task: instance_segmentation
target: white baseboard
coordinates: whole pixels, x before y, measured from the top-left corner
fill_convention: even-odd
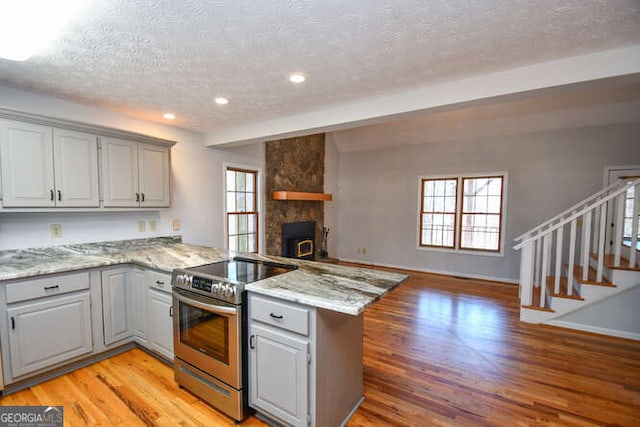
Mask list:
[[[378,263],[369,261],[344,258],[339,258],[340,261],[383,267],[411,270],[420,272],[429,273],[473,279],[506,283],[514,285],[518,285],[517,280],[507,278],[470,274],[450,271],[419,268],[418,267],[383,263]]]
[[[640,333],[629,332],[594,326],[559,320],[551,320],[544,323],[546,324],[556,326],[564,328],[573,329],[605,335],[635,340],[640,341]]]

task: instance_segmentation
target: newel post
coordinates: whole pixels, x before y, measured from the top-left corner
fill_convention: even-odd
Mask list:
[[[521,249],[520,281],[520,296],[521,304],[528,305],[532,305],[532,294],[534,267],[534,254],[533,241],[530,241],[525,243]]]

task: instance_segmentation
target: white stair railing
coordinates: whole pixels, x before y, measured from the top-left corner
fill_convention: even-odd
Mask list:
[[[631,179],[610,186],[574,206],[568,210],[516,238],[519,243],[513,248],[521,251],[520,280],[520,293],[521,303],[526,306],[536,305],[541,308],[546,308],[547,280],[553,270],[554,274],[551,293],[559,294],[562,280],[562,272],[566,262],[567,294],[573,295],[574,271],[580,271],[579,279],[583,281],[589,280],[590,260],[592,252],[596,254],[595,281],[602,282],[603,278],[607,228],[607,215],[611,206],[612,217],[616,224],[614,237],[612,235],[614,266],[620,266],[624,244],[624,226],[627,190],[634,188],[634,201],[631,216],[631,238],[628,258],[630,266],[636,266],[638,262],[638,216],[640,208],[640,179]],[[534,302],[534,288],[539,288],[539,300]]]

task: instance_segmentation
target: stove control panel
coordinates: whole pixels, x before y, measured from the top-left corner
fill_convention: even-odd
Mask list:
[[[226,283],[222,281],[218,281],[207,278],[191,275],[193,274],[179,274],[175,277],[175,281],[179,287],[188,289],[203,294],[208,294],[214,297],[229,299],[234,298],[237,292],[237,285],[230,283]]]

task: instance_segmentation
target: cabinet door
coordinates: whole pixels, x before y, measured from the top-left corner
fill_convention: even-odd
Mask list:
[[[55,205],[54,196],[54,181],[52,135],[52,128],[26,123],[0,120],[0,152],[4,207],[51,207]]]
[[[102,138],[102,161],[103,165],[102,180],[105,207],[138,207],[140,198],[138,180],[138,160],[137,143],[129,141],[111,138]]]
[[[130,270],[126,268],[121,269],[102,271],[102,289],[103,311],[104,333],[104,344],[109,345],[113,343],[132,336],[132,331],[130,325],[131,300],[130,296],[129,275]]]
[[[263,327],[252,322],[250,328],[250,359],[249,402],[251,407],[295,426],[307,426],[307,417],[309,404],[308,383],[309,379],[308,356],[309,345],[307,341],[298,339],[269,327]]]
[[[63,297],[50,298],[42,302],[23,305],[7,310],[9,330],[9,342],[12,377],[17,377],[39,369],[45,368],[91,352],[92,348],[90,306],[89,292],[76,295]]]
[[[56,206],[63,207],[99,207],[98,169],[97,137],[93,135],[58,129],[53,130],[54,163],[56,194]]]
[[[141,206],[146,207],[170,207],[170,185],[169,148],[156,145],[146,144],[139,144],[139,148],[138,152],[139,158],[140,188]]]
[[[131,293],[131,312],[131,330],[137,337],[143,339],[145,338],[146,308],[146,303],[145,298],[146,294],[145,279],[145,271],[140,268],[133,268],[131,272],[131,281],[130,285]]]
[[[146,309],[147,313],[147,326],[146,333],[150,349],[172,360],[174,356],[173,345],[173,338],[172,299],[170,294],[148,288],[147,303]]]

